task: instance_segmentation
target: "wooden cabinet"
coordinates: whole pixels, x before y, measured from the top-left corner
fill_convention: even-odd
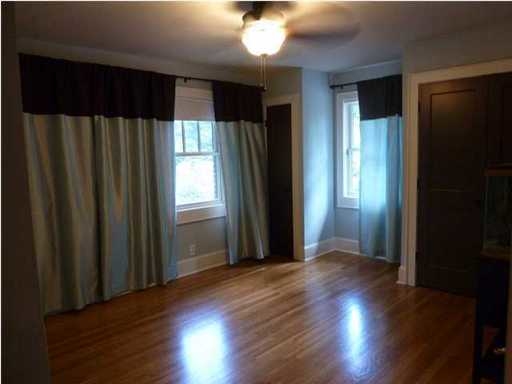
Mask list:
[[[495,383],[504,383],[504,369],[505,355],[497,351],[505,346],[508,294],[510,255],[494,255],[483,252],[478,263],[478,282],[475,325],[474,348],[473,383],[478,384],[484,379],[490,380]],[[488,326],[495,331],[492,340],[488,345],[484,345],[484,331]]]

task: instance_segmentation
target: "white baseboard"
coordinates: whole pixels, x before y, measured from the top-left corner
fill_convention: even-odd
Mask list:
[[[182,277],[186,276],[202,271],[220,266],[227,264],[227,251],[225,250],[218,251],[193,257],[181,260],[178,261],[178,277]]]
[[[359,240],[337,237],[332,238],[308,245],[304,248],[305,260],[303,261],[309,261],[334,251],[362,256],[366,256],[360,253]],[[397,284],[401,284],[408,285],[406,271],[405,267],[401,265],[398,271],[398,279]]]
[[[338,237],[334,237],[333,240],[334,240],[334,244],[335,250],[340,252],[353,254],[360,255],[359,241],[357,240],[345,238]]]
[[[305,261],[312,260],[320,256],[330,252],[334,251],[333,238],[322,240],[322,241],[305,246],[304,251],[304,257]]]
[[[334,251],[353,254],[360,255],[359,248],[359,243],[357,240],[338,237],[335,237],[328,239],[315,243],[309,245],[304,248],[305,257],[305,261],[313,260],[318,257]]]
[[[407,279],[407,275],[405,267],[402,264],[399,268],[398,273],[398,279],[397,284],[408,285]]]

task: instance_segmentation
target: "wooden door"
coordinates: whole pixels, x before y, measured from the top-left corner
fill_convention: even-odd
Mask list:
[[[268,144],[269,214],[270,250],[272,255],[281,255],[293,258],[293,220],[292,197],[292,168],[291,123],[291,104],[286,104],[282,105],[272,106],[267,107],[267,121],[266,119]]]
[[[482,77],[427,84],[420,86],[418,210],[417,280],[420,285],[473,296],[476,282],[476,260],[482,248],[484,175],[486,144],[486,119],[488,78]]]
[[[512,73],[506,73],[493,75],[489,77],[488,125],[488,164],[491,166],[507,163],[512,165]]]

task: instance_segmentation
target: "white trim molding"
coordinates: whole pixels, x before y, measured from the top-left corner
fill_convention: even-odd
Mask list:
[[[334,237],[334,246],[335,250],[340,252],[353,254],[357,255],[361,255],[360,251],[359,242],[358,240],[351,239],[338,237]]]
[[[304,261],[309,261],[334,251],[352,254],[357,255],[361,255],[359,247],[359,241],[352,239],[343,238],[339,237],[333,237],[319,242],[308,245],[304,247],[305,258]]]
[[[333,237],[316,243],[310,244],[304,247],[304,261],[309,261],[331,252],[335,251]]]
[[[227,250],[221,250],[214,252],[197,256],[190,258],[186,258],[178,261],[178,278],[190,275],[227,264]]]
[[[291,114],[292,156],[292,195],[293,217],[293,230],[294,260],[305,261],[304,246],[304,220],[303,216],[304,212],[303,183],[302,148],[302,117],[301,98],[299,94],[290,94],[276,97],[263,98],[264,116],[266,121],[266,108],[270,106],[290,104],[292,110]]]
[[[178,207],[177,212],[177,225],[179,225],[218,218],[226,216],[226,211],[224,203],[216,203],[218,204],[207,205],[203,205],[196,207],[182,208]]]
[[[336,208],[340,208],[359,209],[359,197],[354,197],[346,196],[347,184],[349,171],[348,156],[349,146],[351,131],[349,117],[345,113],[345,103],[358,101],[358,95],[357,90],[349,91],[341,90],[335,93],[335,124],[336,148],[335,152],[336,170],[336,186],[335,190],[336,196]]]
[[[418,121],[419,86],[420,84],[500,73],[512,71],[512,59],[507,59],[435,70],[415,73],[404,73],[404,97],[403,101],[404,107],[404,181],[402,223],[402,246],[401,267],[399,271],[399,282],[410,285],[416,285],[416,247],[417,189],[418,167],[418,134],[419,130]]]

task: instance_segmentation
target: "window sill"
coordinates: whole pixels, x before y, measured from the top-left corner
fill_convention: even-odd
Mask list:
[[[352,206],[354,205],[337,205],[336,208],[339,209],[344,209],[359,210],[359,206],[358,205]]]
[[[196,222],[208,220],[227,216],[226,215],[225,204],[213,204],[211,205],[204,206],[185,208],[178,208],[177,213],[177,225],[181,225]]]
[[[358,210],[359,208],[359,199],[356,198],[340,197],[337,203],[336,208],[347,209],[351,209]]]

